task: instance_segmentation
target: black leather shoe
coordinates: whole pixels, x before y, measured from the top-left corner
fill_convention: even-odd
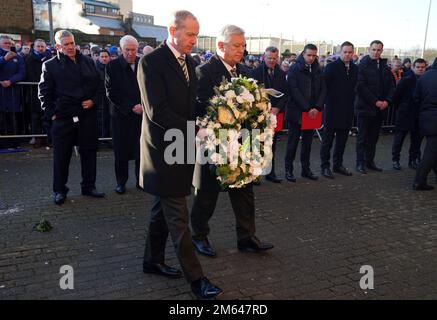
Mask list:
[[[367,168],[370,170],[378,172],[383,172],[383,169],[379,167],[373,162],[368,162],[367,164]]]
[[[307,172],[303,172],[302,175],[303,178],[306,178],[313,181],[317,181],[318,179],[318,177],[311,172],[313,171],[305,171]]]
[[[327,169],[322,169],[322,176],[323,176],[328,179],[335,179],[335,178],[330,168],[325,168]]]
[[[364,175],[367,175],[367,170],[366,170],[364,165],[360,164],[359,165],[358,164],[356,168],[357,172],[358,172]]]
[[[54,196],[54,201],[55,205],[61,205],[65,203],[67,196],[65,194],[61,193],[55,193]]]
[[[207,238],[203,240],[198,240],[192,239],[193,244],[197,252],[202,255],[211,258],[215,258],[218,256],[217,255],[216,251],[212,248],[210,243],[208,239]]]
[[[408,167],[409,165],[409,168],[413,170],[417,170],[419,165],[418,161],[410,161]]]
[[[98,192],[96,189],[92,189],[90,190],[83,190],[81,195],[95,198],[104,198],[106,194]]]
[[[162,263],[154,264],[150,264],[146,263],[144,264],[143,265],[143,272],[146,274],[154,274],[162,276],[169,278],[173,278],[177,279],[182,277],[182,272],[179,270],[175,268],[170,267]]]
[[[402,168],[399,161],[394,161],[393,164],[393,169],[399,171],[403,170],[402,169]]]
[[[282,183],[283,180],[277,177],[275,173],[272,173],[266,176],[266,180],[271,182],[274,183],[278,184]]]
[[[297,181],[297,180],[292,172],[286,172],[286,180],[292,183],[296,183]]]
[[[211,299],[215,298],[224,292],[219,288],[211,283],[207,278],[202,278],[198,280],[191,283],[191,289],[193,293],[197,298],[202,300],[207,299]]]
[[[338,167],[334,168],[334,172],[341,175],[346,176],[348,177],[353,176],[352,172],[343,166]]]
[[[261,242],[259,239],[254,236],[246,240],[240,241],[238,243],[238,250],[242,252],[249,252],[260,253],[268,251],[274,248],[273,244]]]
[[[432,186],[426,185],[414,184],[413,186],[413,190],[418,191],[430,191],[434,190],[434,187]]]
[[[122,185],[119,185],[115,190],[117,194],[122,195],[126,193],[126,187]]]

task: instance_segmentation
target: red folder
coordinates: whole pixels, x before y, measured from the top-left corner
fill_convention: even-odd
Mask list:
[[[321,112],[319,112],[317,117],[314,119],[310,119],[309,114],[310,113],[304,112],[302,114],[302,124],[301,129],[304,130],[312,130],[319,129],[322,127],[322,123],[323,113]]]
[[[284,120],[285,114],[283,113],[279,113],[277,116],[277,126],[275,130],[275,133],[281,132],[283,130],[284,124]]]

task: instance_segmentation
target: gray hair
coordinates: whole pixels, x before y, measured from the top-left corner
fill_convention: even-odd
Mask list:
[[[123,47],[129,43],[135,43],[138,48],[139,44],[136,38],[130,35],[125,35],[127,36],[123,36],[120,40],[120,48],[123,49]]]
[[[146,55],[154,51],[154,48],[150,46],[148,46],[148,45],[144,47],[142,51],[144,55]]]
[[[244,35],[245,33],[245,31],[241,28],[237,26],[233,25],[225,25],[219,32],[219,34],[217,38],[217,45],[219,42],[228,43],[230,40],[231,36],[236,35]]]
[[[74,41],[74,36],[70,31],[66,30],[60,30],[56,32],[55,37],[55,43],[59,45],[61,45],[61,39],[67,37],[72,37]]]
[[[190,11],[184,10],[179,10],[171,13],[169,21],[168,28],[173,27],[177,28],[181,26],[184,21],[189,18],[190,18],[197,21],[197,19]]]
[[[275,53],[279,53],[279,49],[277,47],[271,46],[269,47],[267,47],[265,51],[266,52]]]
[[[0,35],[0,40],[12,40],[12,38],[6,35]]]

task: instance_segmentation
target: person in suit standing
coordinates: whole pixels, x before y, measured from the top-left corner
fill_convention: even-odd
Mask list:
[[[217,38],[217,53],[204,65],[197,67],[196,71],[199,83],[197,93],[197,116],[202,117],[206,115],[209,100],[215,95],[214,87],[219,86],[225,77],[229,82],[232,77],[246,76],[244,67],[239,64],[243,57],[246,45],[245,34],[241,28],[233,25],[226,25],[220,32]],[[193,235],[193,242],[198,252],[206,257],[216,257],[216,252],[212,247],[208,238],[210,231],[208,223],[214,212],[221,189],[216,176],[209,164],[202,165],[196,161],[193,183],[195,191],[191,216]],[[253,185],[249,185],[244,188],[227,190],[232,204],[237,224],[237,248],[243,252],[264,252],[273,248],[272,244],[261,242],[255,235],[255,205]]]
[[[140,169],[140,184],[144,191],[156,197],[151,212],[144,257],[143,272],[174,278],[182,277],[180,270],[165,265],[165,252],[167,237],[171,235],[177,256],[186,279],[191,285],[192,292],[200,299],[214,298],[223,291],[211,283],[205,276],[191,241],[191,233],[189,229],[189,215],[186,198],[191,194],[191,185],[193,174],[193,166],[185,159],[185,164],[170,164],[165,157],[165,150],[171,144],[164,139],[167,130],[178,130],[188,139],[187,122],[195,122],[195,111],[197,80],[195,73],[195,64],[190,55],[192,48],[196,45],[199,28],[198,19],[189,11],[178,11],[173,13],[168,29],[169,37],[164,43],[151,53],[141,58],[138,71],[138,81],[141,94],[143,110],[142,135],[140,141],[141,162]]]
[[[414,101],[414,97],[417,81],[426,71],[426,61],[423,59],[417,59],[414,63],[412,70],[413,73],[402,78],[396,88],[393,99],[393,102],[396,109],[396,132],[394,138],[392,151],[393,159],[393,168],[396,170],[402,170],[402,167],[400,163],[401,152],[404,141],[410,131],[411,140],[409,154],[409,167],[414,170],[417,170],[421,156],[421,145],[423,138],[419,132],[418,123],[418,107]]]
[[[137,187],[139,187],[140,147],[142,112],[141,97],[137,79],[137,72],[139,59],[136,54],[139,46],[138,41],[132,36],[128,35],[121,38],[120,45],[123,54],[115,60],[110,61],[106,68],[105,86],[107,95],[112,107],[112,132],[115,160],[115,171],[117,183],[116,192],[121,195],[126,192],[126,184],[128,180],[129,170],[129,160],[135,160],[135,174]]]
[[[434,189],[434,187],[427,184],[427,178],[431,170],[433,169],[437,176],[437,58],[428,72],[427,71],[418,81],[415,96],[415,101],[420,105],[419,114],[419,126],[421,134],[426,137],[427,142],[422,159],[418,167],[413,189],[417,191],[429,191]]]
[[[333,157],[333,166],[334,172],[346,176],[351,176],[352,174],[343,164],[343,158],[350,130],[353,123],[355,92],[355,88],[357,83],[358,67],[351,61],[354,53],[354,45],[349,42],[344,42],[341,47],[340,58],[334,62],[327,65],[324,71],[324,75],[327,87],[327,97],[325,106],[324,127],[321,150],[321,162],[322,176],[330,179],[334,179],[334,175],[331,169],[330,158],[333,145],[335,138],[335,145]]]
[[[66,184],[68,180],[70,162],[74,146],[79,146],[82,174],[82,195],[97,198],[104,198],[104,194],[97,191],[95,186],[96,178],[97,150],[98,137],[97,130],[97,119],[95,106],[98,100],[99,75],[92,59],[81,54],[76,48],[74,37],[72,33],[66,30],[60,30],[55,35],[56,47],[58,51],[58,55],[43,63],[41,79],[39,85],[39,100],[47,118],[53,120],[52,131],[54,158],[54,177],[53,188],[55,205],[62,205],[65,201],[69,190]]]
[[[310,118],[315,119],[319,113],[323,111],[326,95],[326,86],[317,58],[317,47],[312,44],[308,44],[293,66],[289,70],[287,80],[290,97],[287,107],[286,118],[288,123],[289,131],[285,163],[286,177],[287,181],[295,183],[297,181],[294,175],[294,162],[300,138],[302,136],[301,164],[302,166],[302,177],[315,181],[319,178],[311,171],[310,164],[310,158],[312,142],[314,135],[314,130],[301,130],[302,126],[302,112],[308,113]]]
[[[272,88],[284,94],[282,98],[269,97],[272,105],[272,113],[276,115],[285,110],[288,101],[286,75],[281,69],[278,63],[280,58],[278,48],[274,47],[269,47],[265,50],[263,63],[256,69],[252,72],[252,76],[259,84],[263,84],[265,88],[269,89]],[[266,179],[274,183],[280,183],[283,181],[276,175],[275,168],[275,159],[273,156],[272,163],[272,170],[270,174],[266,176]],[[276,149],[276,137],[274,137],[272,150],[274,156]]]
[[[367,169],[378,172],[382,172],[384,170],[375,164],[376,146],[379,139],[380,130],[388,108],[392,101],[395,88],[395,81],[390,69],[387,64],[387,59],[381,59],[384,46],[380,40],[374,40],[370,45],[369,55],[365,56],[361,61],[359,65],[358,81],[356,90],[357,94],[355,102],[355,114],[357,117],[358,128],[357,147],[357,171],[362,174],[367,174]]]

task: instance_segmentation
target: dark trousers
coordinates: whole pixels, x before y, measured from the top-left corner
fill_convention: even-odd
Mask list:
[[[409,162],[421,159],[421,145],[423,140],[423,136],[421,136],[418,130],[416,131],[410,131],[410,136]],[[392,149],[393,161],[400,161],[402,148],[404,142],[407,135],[409,131],[405,131],[397,130],[394,137],[393,147]]]
[[[73,123],[72,119],[66,120],[57,120],[53,122],[52,129],[54,160],[54,176],[53,191],[56,193],[62,193],[67,194],[69,190],[66,185],[68,181],[69,171],[69,167],[74,146],[77,144],[79,125]],[[83,148],[79,147],[79,151],[81,163],[81,167],[82,181],[81,186],[83,191],[87,191],[95,188],[96,176],[96,166],[97,148]]]
[[[334,168],[338,168],[343,166],[343,159],[346,146],[348,139],[349,134],[349,130],[342,130],[334,129],[326,127],[323,132],[321,151],[320,153],[321,157],[321,169],[327,169],[331,167],[330,161],[331,153],[332,148],[334,144],[334,138],[335,140],[335,145],[334,149],[333,158]]]
[[[125,186],[128,180],[129,174],[129,161],[124,161],[116,160],[115,163],[115,171],[117,183],[118,186]],[[138,184],[139,180],[140,160],[138,159],[139,160],[135,160],[135,171],[136,183]]]
[[[256,231],[255,224],[255,208],[253,186],[250,185],[245,188],[239,189],[230,189],[228,192],[229,196],[236,220],[236,229],[238,242],[254,236]],[[201,190],[196,189],[191,215],[191,221],[193,233],[193,237],[198,240],[204,240],[210,233],[209,221],[214,213],[220,192]]]
[[[186,279],[190,283],[203,277],[203,273],[202,268],[193,247],[190,229],[189,228],[189,214],[185,197],[179,198],[166,198],[156,197],[151,210],[150,220],[146,242],[144,258],[144,264],[155,263],[165,263],[165,250],[169,233],[173,241],[174,248]]]
[[[277,144],[277,135],[276,133],[273,137],[272,154],[273,154],[272,161],[272,165],[270,175],[276,175],[275,166],[275,156]]]
[[[377,116],[375,117],[358,117],[357,121],[358,125],[357,148],[356,146],[357,158],[357,165],[369,163],[374,162],[376,151],[376,146],[379,139],[380,131],[382,124],[382,116]]]
[[[285,164],[285,168],[287,172],[293,172],[294,168],[294,163],[300,138],[302,136],[301,158],[302,172],[306,172],[310,170],[310,158],[312,143],[314,135],[314,130],[308,130],[302,131],[300,125],[289,122],[288,140],[287,145]]]
[[[427,136],[427,143],[424,151],[423,156],[416,174],[415,183],[420,184],[418,185],[423,185],[427,184],[427,178],[429,174],[433,169],[437,176],[437,136]]]

